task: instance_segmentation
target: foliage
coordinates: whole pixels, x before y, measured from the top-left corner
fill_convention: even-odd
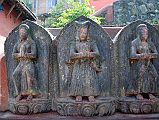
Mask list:
[[[152,19],[151,23],[154,25],[158,25],[159,23],[159,22],[158,18],[153,18],[155,19]]]
[[[80,4],[79,2],[75,2],[72,0],[64,0],[57,3],[57,4],[51,11],[50,13],[51,17],[47,19],[46,23],[46,27],[63,27],[70,22],[82,15],[87,17],[93,20],[99,24],[101,19],[102,18],[93,16],[91,15],[95,12],[93,8],[90,8],[89,4],[89,0],[85,0],[84,2]]]

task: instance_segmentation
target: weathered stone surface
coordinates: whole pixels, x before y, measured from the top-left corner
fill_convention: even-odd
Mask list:
[[[142,67],[138,68],[136,68],[132,65],[135,61],[131,62],[132,56],[131,54],[132,50],[132,42],[136,37],[137,39],[137,29],[136,31],[137,26],[143,24],[147,25],[149,31],[148,34],[148,40],[150,40],[154,45],[153,49],[154,47],[158,52],[159,50],[159,46],[158,48],[159,42],[159,32],[156,28],[149,24],[145,22],[139,20],[137,21],[132,23],[127,26],[120,31],[117,35],[114,40],[114,48],[115,54],[114,52],[115,66],[115,71],[116,71],[115,75],[116,81],[115,80],[116,85],[114,86],[116,93],[116,95],[120,97],[123,96],[127,96],[129,97],[121,100],[120,105],[122,107],[118,108],[123,112],[128,113],[148,113],[157,112],[155,106],[158,100],[158,98],[155,99],[153,95],[154,101],[155,102],[153,102],[151,93],[157,97],[158,93],[158,88],[154,91],[154,85],[150,85],[154,82],[155,86],[159,85],[159,77],[154,81],[153,78],[149,79],[149,77],[151,77],[148,73],[143,75],[144,79],[145,78],[147,74],[147,78],[149,81],[152,80],[151,83],[149,83],[144,80],[142,80],[143,84],[147,84],[152,90],[152,91],[147,92],[144,90],[139,90],[139,85],[140,87],[139,81],[140,81],[139,77],[134,77],[138,74],[142,75],[142,71],[140,74],[138,70]],[[156,68],[157,73],[153,72],[150,74],[154,76],[154,80],[155,79],[155,75],[159,73],[158,65],[159,63],[159,59],[158,57],[155,59],[151,59],[152,65],[153,63],[155,70]],[[147,103],[147,105],[142,108],[143,103],[144,104]],[[131,99],[133,98],[131,97],[136,96],[136,99]],[[139,56],[141,54],[137,52],[136,52]],[[137,95],[141,94],[140,97]],[[135,89],[132,91],[133,87]],[[148,45],[150,42],[148,41]],[[142,61],[144,60],[142,57]],[[141,100],[137,100],[137,99],[139,99]]]
[[[128,85],[133,82],[130,75],[131,74],[130,69],[130,63],[129,59],[130,57],[131,43],[137,36],[136,29],[139,24],[146,24],[149,30],[149,37],[155,46],[157,50],[158,51],[159,51],[159,47],[158,46],[159,42],[158,37],[159,39],[159,33],[157,29],[151,25],[145,22],[139,20],[137,21],[132,23],[125,27],[120,31],[119,32],[114,39],[114,52],[115,66],[115,77],[116,83],[115,87],[117,92],[116,91],[117,96],[125,95],[125,91],[128,89]],[[154,60],[153,63],[157,71],[158,74],[159,72],[159,68],[157,67],[159,63],[158,63],[159,58],[158,58]],[[158,76],[157,81],[159,81],[159,77]],[[157,82],[156,84],[158,84]]]
[[[5,43],[5,52],[7,67],[7,74],[8,82],[9,94],[10,102],[9,104],[13,106],[17,106],[22,103],[19,103],[24,100],[23,104],[32,104],[32,100],[36,99],[40,99],[33,104],[38,106],[38,102],[42,99],[47,99],[44,101],[49,101],[50,97],[49,84],[53,83],[52,82],[51,80],[52,74],[51,76],[52,70],[52,55],[50,51],[50,46],[52,42],[52,39],[49,33],[43,28],[32,22],[28,20],[27,20],[23,22],[12,31],[7,38],[6,42]],[[26,37],[24,32],[26,28],[28,33],[27,40]],[[9,107],[11,111],[14,111],[13,107]],[[24,42],[20,42],[23,40],[21,39],[26,39],[26,41]],[[15,60],[14,56],[16,55],[18,56]],[[15,109],[15,113],[18,113],[17,109]],[[16,102],[11,102],[15,100],[15,96],[16,98]],[[29,112],[25,112],[25,114],[29,114]],[[35,110],[31,110],[33,114],[34,111]],[[50,104],[50,102],[47,103]]]
[[[30,35],[35,44],[37,50],[35,60],[28,58],[22,59],[16,58],[20,61],[16,61],[13,57],[15,53],[24,54],[23,43],[18,42],[19,38],[19,26],[14,29],[8,37],[5,46],[5,51],[7,66],[7,70],[9,94],[9,110],[14,113],[19,114],[28,114],[44,112],[53,111],[57,111],[60,115],[71,116],[99,116],[112,115],[118,110],[124,113],[142,114],[147,113],[159,113],[159,88],[154,92],[150,91],[146,92],[141,91],[137,91],[137,93],[131,93],[129,87],[131,85],[137,89],[138,80],[133,78],[136,74],[132,71],[132,51],[132,43],[137,37],[137,33],[136,29],[138,25],[145,24],[149,30],[148,34],[149,38],[158,52],[159,50],[159,33],[156,28],[149,24],[140,20],[132,23],[120,30],[112,41],[109,36],[101,27],[91,20],[83,16],[82,16],[65,26],[54,41],[46,30],[41,27],[29,21],[25,21],[21,24],[26,24],[31,28]],[[13,75],[15,69],[19,63],[24,65],[24,69],[28,65],[26,63],[27,59],[32,64],[36,66],[29,69],[33,70],[35,67],[35,77],[36,81],[35,87],[37,87],[38,95],[31,93],[32,98],[26,99],[31,95],[22,92],[28,89],[17,89],[21,92],[16,92],[21,96],[19,100],[16,99],[15,90]],[[149,60],[159,74],[159,57]],[[146,79],[150,77],[152,81],[156,78],[156,86],[159,86],[159,77],[151,77],[155,74],[151,73],[153,75],[144,76]],[[17,79],[21,79],[31,77],[30,74],[26,74],[27,77],[18,75]],[[18,43],[21,52],[15,52],[14,48]],[[136,99],[138,93],[144,96],[142,100]],[[150,96],[151,92],[156,98],[152,100]],[[149,43],[144,46],[139,47],[146,47],[141,50],[145,50]],[[133,67],[133,69],[137,71],[138,67]],[[146,53],[140,51],[136,54]],[[146,61],[143,55],[142,61]],[[157,54],[157,52],[152,52],[153,53]],[[25,58],[25,55],[21,57]],[[27,67],[25,71],[28,71]],[[22,84],[20,81],[18,84]],[[151,52],[148,51],[149,55]]]
[[[117,25],[121,26],[126,25],[136,20],[141,19],[141,20],[153,23],[158,24],[159,12],[159,1],[157,0],[119,0],[113,3],[114,16],[113,21],[114,26],[115,25]]]
[[[109,96],[110,94],[111,84],[110,82],[112,77],[112,73],[110,72],[112,68],[111,58],[112,56],[111,52],[112,50],[112,42],[108,35],[106,34],[105,33],[102,28],[92,21],[82,16],[82,17],[79,18],[75,20],[77,21],[78,20],[85,20],[91,21],[91,24],[89,29],[89,33],[88,33],[91,40],[92,40],[96,43],[99,50],[100,56],[101,54],[100,59],[102,71],[98,73],[100,74],[98,75],[101,85],[101,95],[104,96]],[[67,62],[69,61],[70,53],[70,44],[76,40],[76,29],[73,20],[73,22],[67,25],[61,32],[59,36],[58,35],[56,39],[57,43],[57,52],[59,68],[59,74],[60,90],[61,96],[67,96],[67,90],[70,88],[67,88],[70,81],[70,77],[68,73],[69,73],[69,69],[66,63]],[[66,81],[66,85],[65,83]]]
[[[75,104],[78,100],[79,101],[83,101],[84,100],[81,100],[86,98],[89,103],[93,98],[93,100],[96,106],[97,105],[96,100],[96,96],[101,97],[108,97],[112,96],[112,92],[111,94],[112,89],[111,85],[113,81],[111,80],[113,79],[112,50],[113,49],[112,42],[110,38],[104,30],[94,22],[91,20],[82,16],[69,24],[63,29],[61,30],[60,34],[56,37],[55,41],[57,46],[57,63],[58,61],[56,68],[58,71],[58,80],[59,86],[56,86],[57,99],[62,98],[64,99],[68,97],[74,101]],[[99,57],[95,61],[91,59],[85,59],[84,57],[80,56],[79,61],[76,60],[71,62],[72,58],[72,51],[74,51],[74,49],[79,49],[76,51],[80,51],[79,45],[80,46],[82,46],[81,50],[81,54],[83,50],[85,49],[89,51],[89,46],[94,45],[91,48],[96,45],[96,50],[99,51]],[[80,41],[78,40],[83,38],[79,38],[80,32],[84,30],[85,32],[85,28],[87,28],[87,33],[88,31],[87,37],[89,40],[82,43],[78,42]],[[92,69],[90,64],[90,66],[89,66],[89,62],[94,63],[96,67]],[[84,70],[85,69],[87,73],[86,72],[83,76],[82,74],[82,65]],[[89,27],[85,27],[85,23],[89,23]],[[63,101],[63,104],[60,102],[62,105],[66,103],[67,99]],[[78,76],[81,77],[80,81],[77,81]],[[77,108],[76,104],[75,105],[72,109],[77,109]],[[88,81],[86,76],[89,72],[90,74],[88,77]],[[88,82],[93,82],[93,83],[88,86]],[[78,89],[78,92],[76,92],[72,89]],[[94,70],[97,70],[97,67],[99,71],[95,73]],[[86,89],[90,87],[93,88],[93,92],[91,89]],[[79,63],[80,60],[83,60],[83,63]],[[96,52],[97,51],[92,50],[95,55]],[[107,103],[107,99],[102,100]],[[79,82],[81,82],[80,87],[78,85]],[[86,85],[82,83],[86,81]],[[88,46],[83,46],[86,43]],[[81,65],[81,68],[76,67]],[[71,115],[71,113],[67,114],[64,115]],[[81,112],[76,114],[81,115]],[[61,115],[62,113],[58,110]],[[93,78],[91,79],[89,81],[89,78]],[[96,87],[93,85],[95,83]],[[59,101],[57,103],[59,106]],[[91,51],[89,54],[91,55]],[[88,63],[84,63],[87,61]],[[92,116],[92,112],[91,115],[87,115]],[[69,103],[72,104],[72,102]],[[88,91],[87,93],[85,92]],[[76,98],[76,102],[75,101]]]

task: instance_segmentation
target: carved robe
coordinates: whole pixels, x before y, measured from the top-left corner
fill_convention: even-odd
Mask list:
[[[71,83],[69,92],[69,96],[98,96],[99,93],[98,82],[96,70],[96,62],[95,62],[99,54],[98,49],[95,43],[91,43],[91,42],[86,41],[84,42],[77,42],[74,44],[72,44],[70,53],[71,55],[71,61],[74,61],[73,68]]]
[[[132,57],[136,59],[136,60],[132,65],[131,67],[132,71],[132,76],[135,81],[133,81],[134,85],[133,83],[134,91],[135,89],[137,93],[157,93],[157,81],[156,81],[158,76],[157,72],[152,62],[152,59],[154,58],[146,59],[142,59],[142,55],[141,57],[137,56],[137,55],[141,55],[142,53],[151,54],[152,56],[156,56],[157,55],[157,51],[153,43],[149,41],[147,45],[142,45],[138,37],[137,39],[133,40],[132,43],[132,47],[135,49],[136,55],[132,55],[134,56]]]
[[[35,71],[34,60],[36,57],[36,46],[34,42],[35,41],[26,40],[26,41],[22,43],[20,42],[16,43],[14,47],[13,54],[14,58],[18,60],[18,64],[16,68],[13,73],[13,77],[16,83],[16,86],[14,87],[17,87],[18,93],[26,94],[28,92],[32,92],[34,88],[35,91],[37,88],[35,76]],[[20,83],[18,83],[18,78],[20,81]]]

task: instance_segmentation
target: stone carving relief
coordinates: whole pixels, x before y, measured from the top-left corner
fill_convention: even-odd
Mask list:
[[[148,29],[146,25],[145,24],[141,24],[137,26],[138,37],[134,40],[132,41],[131,46],[131,54],[130,52],[131,57],[130,60],[133,71],[132,69],[132,78],[133,76],[136,83],[136,89],[137,99],[142,100],[144,99],[142,93],[148,94],[149,99],[155,99],[155,97],[153,94],[157,93],[157,81],[158,74],[151,60],[156,59],[158,55],[158,53],[154,44],[148,38]]]
[[[77,37],[75,43],[72,43],[70,49],[70,60],[69,62],[73,63],[73,68],[71,81],[69,93],[69,96],[74,96],[76,97],[76,101],[82,101],[82,97],[87,96],[90,102],[91,101],[95,101],[95,96],[98,96],[99,94],[99,89],[97,77],[97,72],[100,72],[100,67],[99,69],[96,63],[96,59],[98,59],[99,53],[97,46],[95,43],[89,41],[87,36],[89,27],[89,21],[80,22],[76,21],[76,24],[79,25],[79,28],[77,28]]]
[[[31,100],[34,97],[38,95],[37,86],[35,75],[35,67],[34,63],[37,58],[36,45],[34,41],[31,38],[29,34],[29,29],[30,29],[28,25],[24,24],[21,24],[19,28],[19,40],[14,46],[13,50],[13,54],[12,54],[14,59],[18,61],[18,64],[15,69],[13,73],[13,79],[15,90],[15,92],[17,96],[17,101],[18,101],[26,97],[27,97],[27,100]],[[19,77],[20,81],[17,81]]]
[[[137,21],[132,23],[127,26],[121,30],[115,38],[115,42],[114,46],[115,50],[115,56],[116,62],[115,62],[117,70],[115,76],[115,78],[119,80],[115,86],[117,93],[120,97],[119,102],[119,110],[125,113],[147,113],[158,112],[158,111],[155,106],[157,106],[158,102],[158,89],[157,87],[159,82],[158,73],[159,71],[157,65],[158,67],[158,39],[159,35],[157,29],[151,25],[145,22],[139,20]]]
[[[50,94],[49,85],[52,81],[50,80],[52,76],[51,73],[51,68],[52,70],[51,63],[51,59],[52,59],[50,51],[50,47],[52,40],[51,36],[48,33],[45,29],[32,22],[27,20],[22,23],[13,30],[7,38],[6,42],[5,43],[5,51],[7,66],[7,73],[9,89],[9,110],[17,114],[28,114],[42,112],[51,110],[51,98]]]
[[[110,38],[103,30],[103,29],[91,20],[81,16],[66,26],[55,40],[57,45],[57,56],[58,60],[59,78],[59,89],[57,88],[58,93],[59,91],[59,96],[57,96],[57,110],[60,114],[65,115],[82,115],[86,116],[101,115],[101,116],[114,113],[116,107],[115,100],[112,96],[111,89],[111,76],[114,74],[111,72],[112,63],[111,59],[112,55],[112,42]],[[106,105],[106,108],[102,107]]]
[[[29,114],[43,112],[47,112],[51,110],[57,112],[61,115],[82,116],[97,116],[112,115],[118,110],[124,113],[142,114],[143,113],[154,113],[159,112],[159,79],[158,75],[159,71],[159,59],[158,55],[159,47],[159,33],[156,28],[148,23],[139,20],[130,24],[122,29],[112,41],[109,36],[101,27],[93,21],[83,16],[81,16],[65,26],[54,40],[45,29],[30,21],[25,21],[15,28],[9,35],[5,43],[5,52],[7,67],[7,71],[9,94],[9,110],[14,113],[19,114]]]

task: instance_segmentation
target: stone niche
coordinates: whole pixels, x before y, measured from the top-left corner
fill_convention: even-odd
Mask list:
[[[52,104],[51,99],[52,95],[50,86],[53,84],[52,81],[52,55],[50,49],[52,41],[52,37],[51,36],[45,29],[29,20],[26,20],[14,29],[12,31],[7,38],[6,42],[5,43],[5,52],[7,68],[8,87],[9,91],[9,110],[14,113],[19,114],[29,114],[33,113],[46,112],[51,110],[51,106]]]
[[[119,32],[114,39],[114,48],[115,70],[115,82],[114,86],[116,95],[120,98],[119,100],[119,104],[118,108],[120,112],[127,113],[154,113],[159,112],[159,100],[158,95],[159,87],[159,79],[158,75],[159,71],[159,58],[158,54],[159,50],[159,31],[154,27],[148,23],[139,20],[134,22],[133,22],[125,27],[121,30]],[[148,30],[148,35],[147,42],[141,42],[141,41],[138,36],[138,31],[137,33],[139,26],[146,26],[145,25],[147,26]],[[146,57],[144,59],[144,54],[151,54],[150,58]],[[144,27],[144,30],[139,34],[143,34],[147,32]],[[133,53],[135,53],[139,58],[140,59],[134,57]],[[147,48],[147,52],[142,52]],[[144,46],[143,43],[147,43]],[[140,55],[142,54],[143,56]]]
[[[58,61],[54,65],[54,74],[56,70],[58,74],[53,76],[57,79],[53,79],[55,84],[54,89],[56,94],[53,100],[53,109],[56,109],[60,115],[76,115],[89,116],[100,115],[98,116],[110,115],[114,113],[116,109],[116,99],[113,97],[114,93],[112,92],[114,88],[112,87],[113,81],[113,76],[114,74],[112,70],[114,68],[112,62],[113,64],[112,56],[113,50],[113,46],[112,41],[108,34],[97,24],[91,20],[83,16],[81,16],[75,20],[64,27],[56,38],[53,43],[54,53],[54,61]]]

